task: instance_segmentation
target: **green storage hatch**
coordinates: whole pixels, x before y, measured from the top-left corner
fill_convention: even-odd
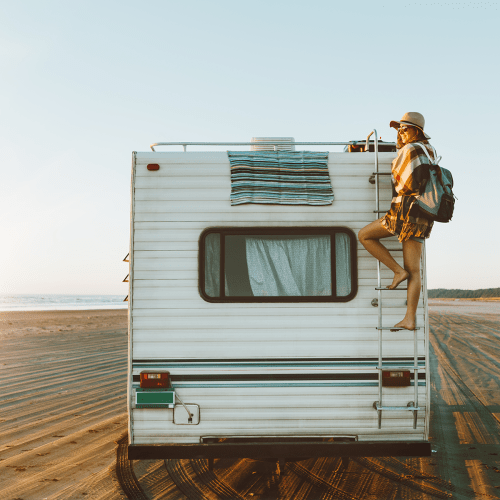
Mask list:
[[[152,390],[136,389],[136,408],[173,408],[175,404],[175,390]]]

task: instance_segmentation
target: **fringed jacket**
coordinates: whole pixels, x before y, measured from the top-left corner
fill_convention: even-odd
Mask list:
[[[429,159],[419,144],[424,144],[432,159],[434,159],[434,152],[427,141],[421,141],[417,144],[409,143],[400,149],[398,155],[392,164],[392,173],[391,177],[393,197],[390,209],[381,221],[382,225],[393,234],[397,235],[400,242],[408,240],[411,236],[423,238],[429,237],[434,222],[418,215],[417,206],[413,207],[416,200],[415,196],[422,192],[429,177]]]

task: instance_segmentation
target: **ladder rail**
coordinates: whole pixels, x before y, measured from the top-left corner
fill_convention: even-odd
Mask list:
[[[380,406],[383,406],[382,381],[382,361],[383,357],[382,346],[382,305],[381,282],[381,274],[380,261],[377,259],[377,284],[378,302],[377,306],[378,310],[378,382],[379,395],[378,400]],[[379,181],[378,142],[378,137],[377,130],[373,129],[371,133],[368,135],[366,140],[368,145],[369,138],[374,134],[374,146],[375,168],[374,176],[375,184],[375,212],[378,214],[380,210]],[[382,415],[381,411],[378,411],[378,427],[381,428],[381,419]],[[368,152],[368,147],[364,149]]]
[[[414,333],[414,390],[414,406],[418,408],[419,407],[418,402],[418,346],[417,331],[415,328]],[[413,428],[416,429],[417,423],[417,414],[416,410],[413,414],[414,421],[413,424]]]
[[[382,416],[382,410],[400,410],[404,407],[383,407],[383,400],[382,379],[383,365],[383,331],[392,329],[382,325],[383,312],[382,309],[382,290],[386,289],[382,287],[381,278],[381,263],[377,259],[377,285],[376,289],[378,294],[378,364],[377,368],[378,374],[378,389],[379,394],[378,401],[374,403],[374,407],[377,411],[378,415],[378,428],[381,428]],[[417,325],[413,331],[414,341],[414,362],[413,366],[414,380],[414,401],[408,403],[408,407],[403,408],[412,411],[413,417],[413,428],[416,429],[417,423],[417,416],[419,408],[418,399],[418,375],[419,371],[418,360],[418,335],[417,331],[421,329]],[[387,211],[380,209],[380,185],[379,180],[381,175],[389,175],[391,174],[379,172],[378,151],[378,140],[376,128],[367,136],[367,144],[370,137],[374,134],[375,169],[369,181],[375,183],[375,210],[373,211],[376,216],[378,221],[378,215]],[[422,263],[423,285],[423,293],[426,294],[426,272],[425,249],[425,241],[424,243]],[[424,328],[424,338],[428,328],[427,309],[425,309]],[[407,287],[402,287],[395,290],[407,290]],[[426,354],[426,366],[428,357]],[[396,249],[397,252],[403,249]],[[423,300],[426,302],[425,295]]]
[[[429,352],[430,348],[429,343],[429,324],[428,303],[427,280],[427,273],[426,244],[424,240],[422,265],[423,285],[423,295],[424,317],[424,351],[426,371],[426,388],[425,395],[426,407],[424,429],[424,434],[427,439],[429,435],[430,417],[430,370],[426,370],[429,363]]]

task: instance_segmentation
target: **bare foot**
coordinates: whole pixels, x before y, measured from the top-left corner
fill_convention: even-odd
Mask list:
[[[410,330],[415,330],[416,325],[414,320],[413,322],[409,319],[404,318],[401,322],[397,323],[394,327],[394,329],[389,330],[393,332],[403,329]]]
[[[392,284],[386,287],[388,289],[394,289],[402,282],[409,278],[409,274],[410,273],[405,270],[403,268],[401,272],[395,273]]]

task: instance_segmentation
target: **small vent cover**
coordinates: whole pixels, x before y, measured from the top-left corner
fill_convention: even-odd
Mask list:
[[[251,151],[274,151],[275,149],[273,142],[286,142],[290,144],[278,145],[277,144],[276,149],[280,151],[295,151],[294,138],[292,137],[253,137],[251,141],[252,143],[256,143],[251,146]]]

